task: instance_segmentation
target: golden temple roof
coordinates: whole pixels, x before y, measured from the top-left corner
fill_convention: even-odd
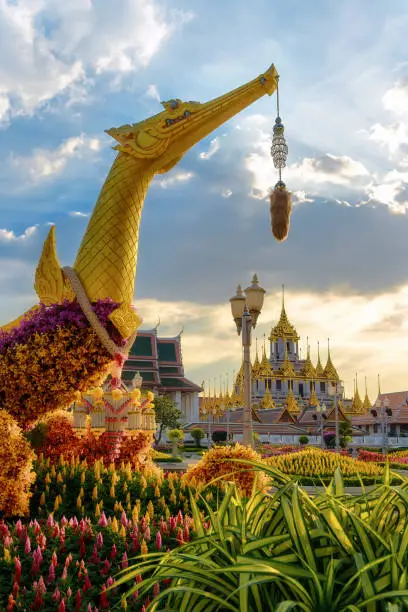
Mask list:
[[[257,342],[256,344],[256,356],[254,362],[252,366],[252,378],[255,380],[259,378],[260,368],[260,362],[258,356],[258,351]]]
[[[367,383],[365,379],[365,396],[362,407],[364,412],[368,412],[371,409],[372,405],[372,404],[368,396],[367,387]]]
[[[289,360],[287,348],[286,348],[284,360],[280,369],[280,373],[284,379],[292,379],[296,377],[296,374],[292,364],[290,360]]]
[[[324,376],[324,371],[321,363],[320,356],[319,341],[318,343],[318,360],[317,364],[315,368],[316,376],[318,378],[323,378]]]
[[[270,392],[269,388],[267,388],[265,393],[260,403],[260,408],[265,409],[272,409],[276,407],[275,403]]]
[[[307,348],[307,357],[304,365],[301,370],[301,375],[307,379],[312,379],[316,378],[316,370],[311,361],[310,356],[310,348],[308,343]]]
[[[262,378],[271,378],[273,375],[273,370],[269,361],[266,355],[265,345],[264,343],[263,349],[263,353],[262,360],[260,364],[259,373],[259,377]]]
[[[323,372],[324,377],[332,381],[340,381],[339,376],[336,369],[331,361],[330,348],[328,344],[328,356],[326,365]]]
[[[353,399],[351,408],[351,412],[354,414],[360,414],[364,412],[363,405],[363,403],[360,397],[358,389],[358,383],[356,383],[355,391]]]
[[[270,340],[274,341],[278,339],[287,339],[297,341],[299,337],[293,325],[289,321],[285,310],[284,299],[284,289],[283,287],[282,300],[282,306],[281,311],[280,318],[278,322],[272,329],[269,338]]]
[[[287,397],[285,403],[285,405],[288,411],[292,413],[295,412],[297,413],[300,412],[299,406],[297,402],[292,389],[289,389]]]
[[[311,393],[309,400],[309,405],[311,406],[315,406],[319,405],[319,402],[317,397],[315,391],[314,385],[313,385]]]

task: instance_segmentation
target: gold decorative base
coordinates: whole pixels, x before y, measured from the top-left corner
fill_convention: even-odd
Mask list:
[[[142,323],[142,320],[132,308],[129,304],[123,304],[120,307],[114,310],[108,317],[119,332],[123,338],[128,338],[135,333]]]

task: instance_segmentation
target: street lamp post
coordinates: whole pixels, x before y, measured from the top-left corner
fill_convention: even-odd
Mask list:
[[[257,320],[263,305],[265,290],[259,286],[257,275],[254,274],[251,285],[243,292],[239,284],[236,295],[230,299],[231,310],[237,329],[237,333],[242,335],[243,358],[244,398],[243,417],[243,444],[248,446],[253,447],[253,434],[251,404],[251,364],[250,357],[251,335],[252,329],[256,327]]]
[[[328,392],[331,397],[332,395],[334,400],[335,418],[335,449],[337,453],[340,451],[340,445],[339,424],[338,403],[337,398],[338,390],[337,383],[333,386],[329,386]]]
[[[325,414],[326,410],[326,405],[323,403],[322,405],[318,404],[315,408],[317,414],[312,416],[317,420],[318,417],[318,419],[320,428],[321,438],[321,447],[323,450],[324,444],[324,435],[323,420],[327,418]]]
[[[382,438],[382,450],[383,454],[386,454],[388,447],[388,425],[390,418],[392,415],[392,411],[390,408],[390,401],[388,397],[385,397],[383,400],[378,397],[374,405],[375,409],[371,411],[374,417],[378,417],[378,410],[380,413],[380,418]]]
[[[207,448],[209,451],[211,444],[211,417],[215,412],[216,411],[209,407],[208,409],[204,408],[203,411],[203,415],[207,415],[208,431],[207,435],[208,437],[207,444]]]
[[[235,412],[236,408],[236,406],[230,406],[227,410],[227,438],[228,442],[230,438],[230,412]]]

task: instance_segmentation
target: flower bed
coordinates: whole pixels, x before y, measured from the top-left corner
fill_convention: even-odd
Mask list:
[[[292,453],[267,459],[266,463],[270,466],[277,468],[285,474],[310,478],[323,479],[332,478],[335,470],[339,468],[345,478],[353,478],[358,479],[358,477],[373,479],[381,477],[383,472],[383,468],[372,463],[356,460],[349,457],[318,449],[309,448],[300,453]]]
[[[131,513],[138,502],[140,506],[140,513],[144,515],[150,505],[156,514],[170,514],[189,510],[189,493],[178,474],[165,472],[151,462],[140,464],[123,463],[119,466],[106,465],[101,461],[96,461],[92,467],[88,467],[87,462],[74,458],[66,462],[61,458],[55,465],[48,459],[39,460],[33,465],[37,475],[30,506],[30,516],[42,518],[52,512],[57,520],[64,516],[71,516],[74,511],[80,516],[94,517],[98,520],[103,511],[108,516],[113,516],[123,511]],[[211,501],[215,487],[206,493],[207,499]]]
[[[71,517],[69,521],[63,516],[58,522],[51,514],[44,520],[35,520],[26,525],[19,521],[10,526],[0,520],[0,609],[15,610],[74,610],[100,610],[109,609],[120,602],[129,585],[123,585],[108,591],[109,587],[114,586],[117,573],[128,566],[129,560],[133,556],[172,548],[190,540],[194,528],[192,518],[180,512],[173,516],[158,516],[151,507],[143,514],[134,509],[129,517],[123,510],[118,518],[107,518],[104,512],[96,523],[87,518]],[[157,584],[140,600],[137,592],[128,600],[133,610],[142,610],[153,596],[166,587],[165,583]],[[136,583],[142,578],[136,576]]]

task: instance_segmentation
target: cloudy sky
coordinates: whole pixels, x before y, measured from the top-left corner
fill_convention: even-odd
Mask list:
[[[318,339],[325,359],[327,336],[331,339],[332,357],[349,392],[357,371],[361,390],[366,375],[371,396],[375,396],[377,372],[381,374],[383,392],[407,389],[408,335],[408,65],[406,47],[408,5],[402,0],[383,1],[263,0],[114,0],[0,0],[0,323],[5,323],[36,302],[32,278],[50,223],[56,223],[59,258],[63,265],[72,264],[97,196],[115,156],[105,129],[141,120],[160,111],[160,101],[172,98],[206,101],[251,80],[274,62],[280,73],[281,112],[291,153],[284,177],[295,198],[289,239],[280,245],[270,233],[268,192],[277,179],[269,153],[276,98],[264,97],[192,149],[170,173],[155,180],[148,193],[142,221],[135,303],[149,328],[160,318],[162,335],[175,335],[184,327],[183,355],[187,375],[197,382],[230,372],[240,364],[240,342],[231,319],[228,301],[239,281],[246,286],[255,270],[268,293],[256,332],[261,343],[280,313],[280,286],[285,283],[287,312],[305,343],[308,334],[314,358]]]

